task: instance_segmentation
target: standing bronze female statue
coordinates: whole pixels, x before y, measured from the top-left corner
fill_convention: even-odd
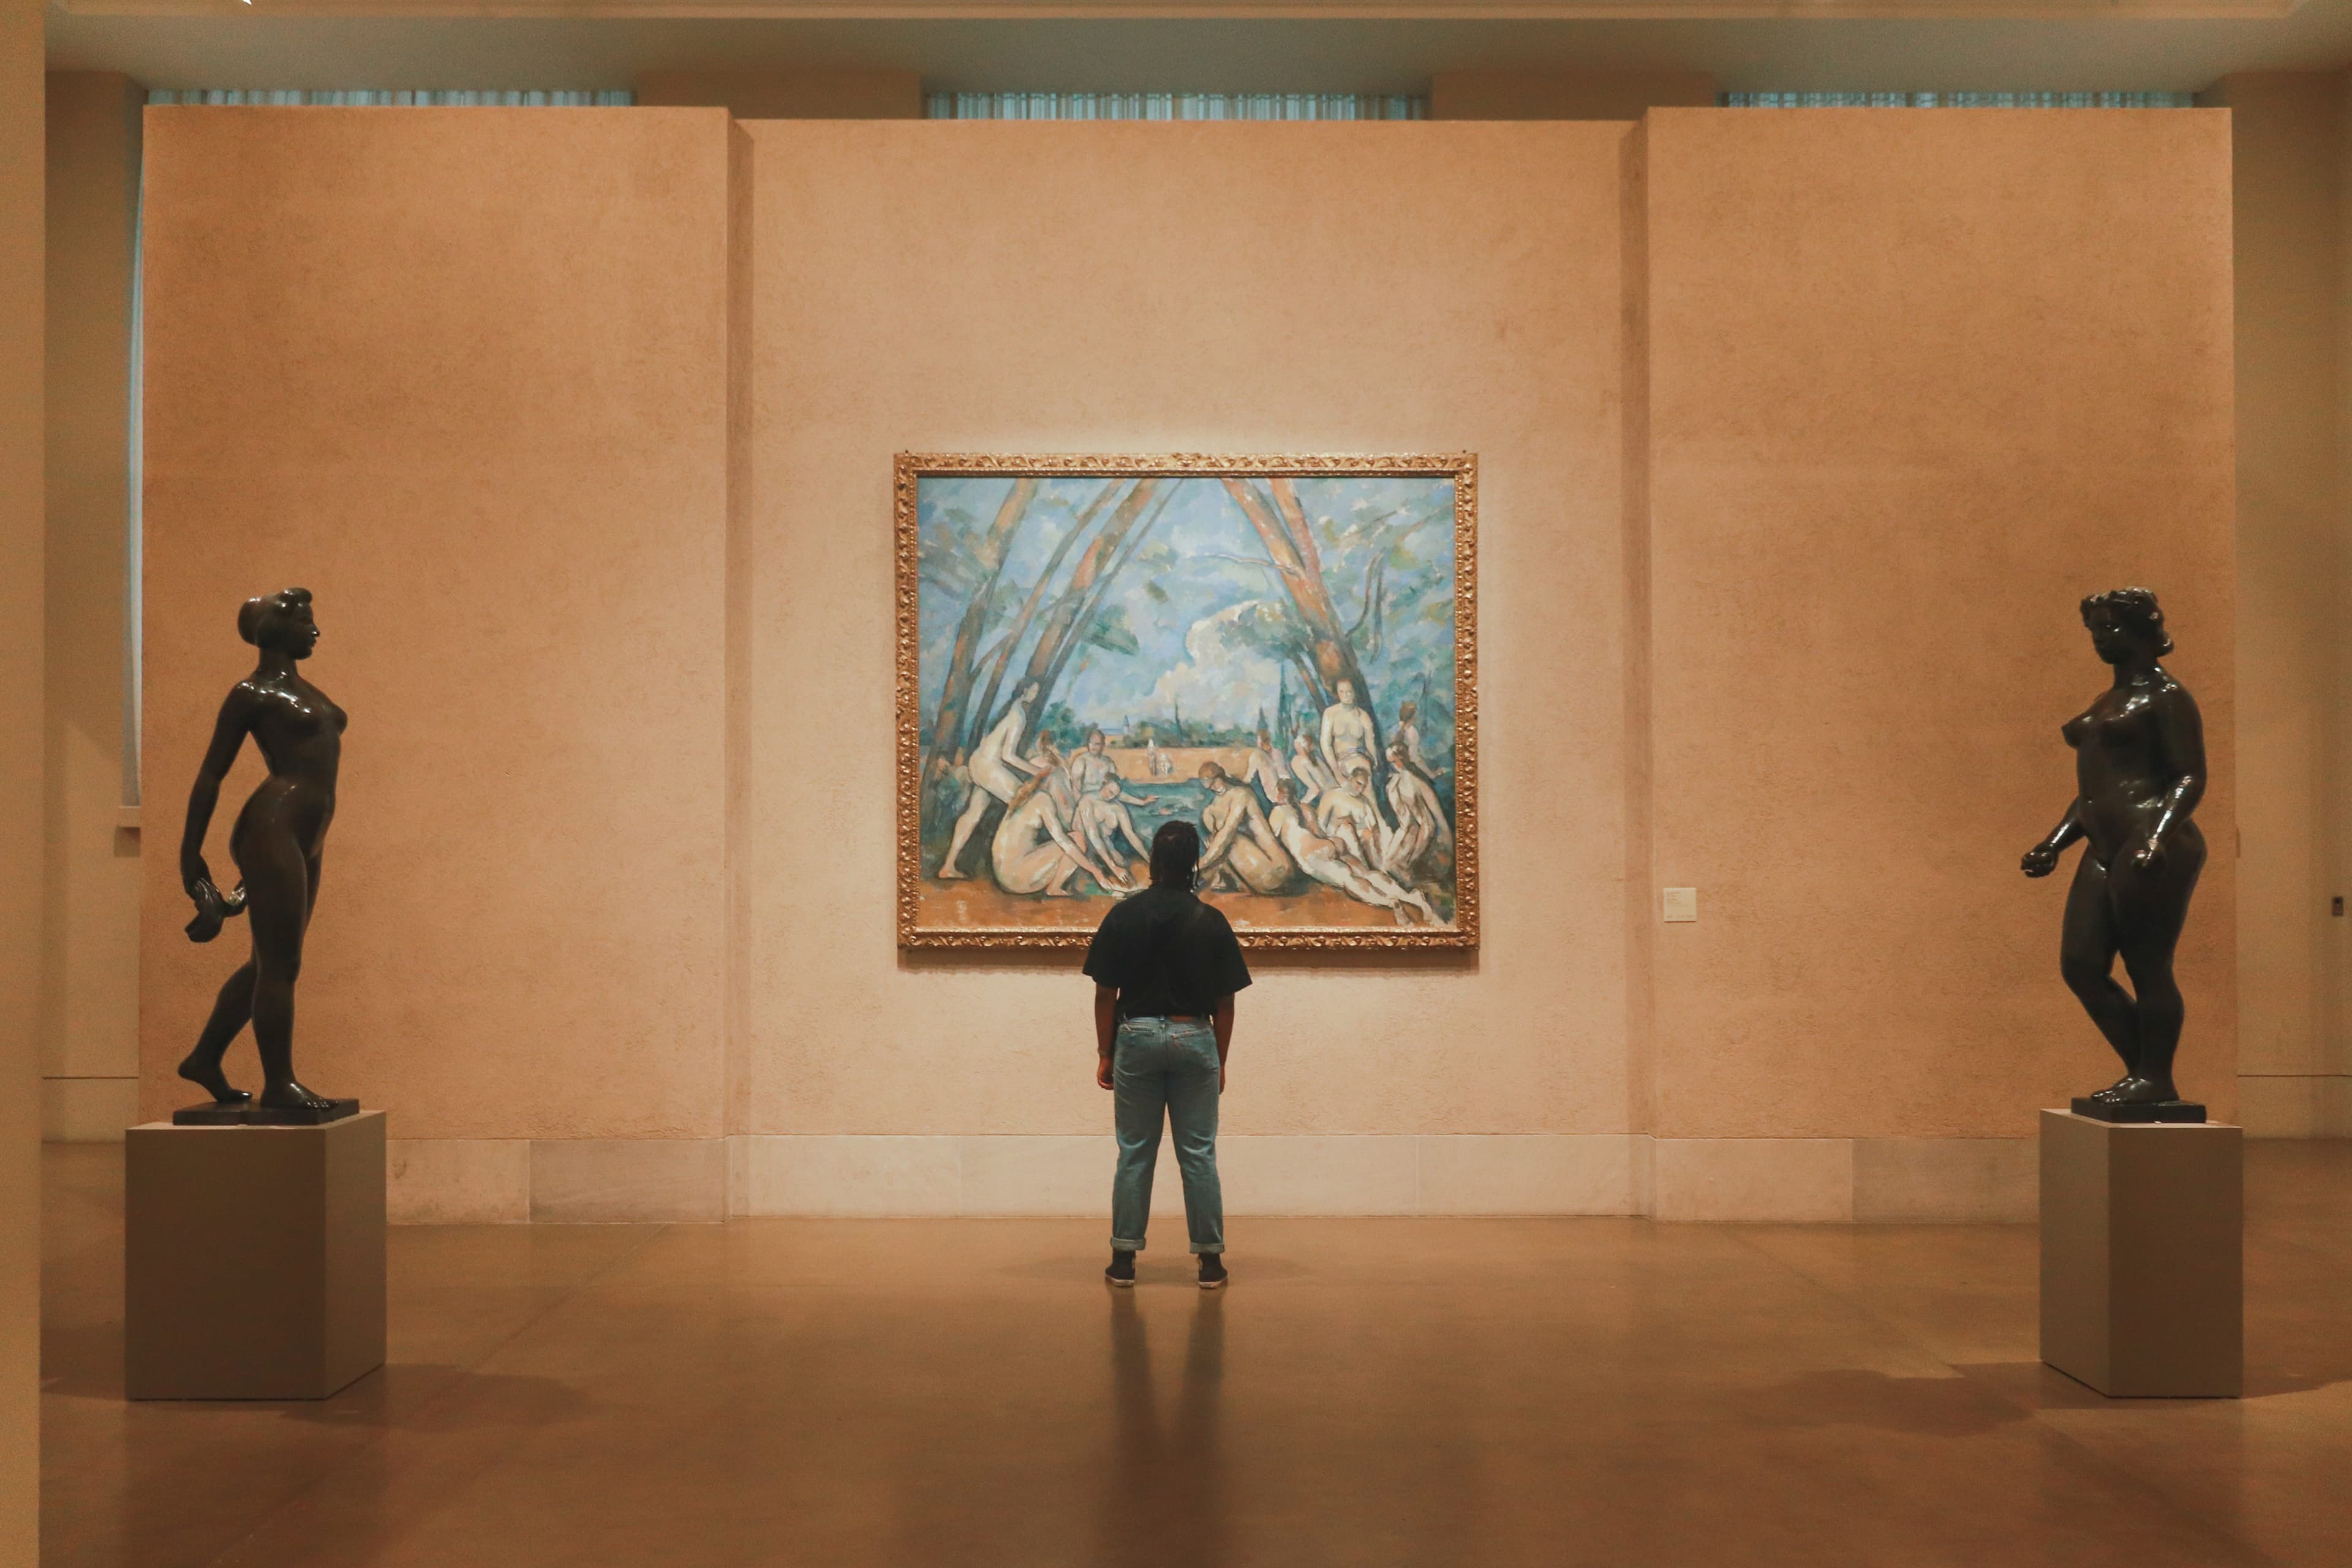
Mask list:
[[[324,838],[332,816],[344,711],[297,672],[297,662],[310,657],[319,637],[308,589],[290,588],[247,601],[237,616],[239,635],[259,650],[257,668],[226,697],[191,795],[180,854],[182,882],[199,910],[188,934],[200,942],[217,933],[222,917],[243,910],[251,921],[252,955],[223,985],[202,1036],[177,1072],[211,1092],[216,1106],[183,1112],[178,1120],[325,1121],[353,1112],[357,1102],[320,1098],[294,1079],[291,1059],[294,995],[307,927],[318,896]],[[202,852],[221,785],[249,733],[270,770],[240,811],[229,838],[230,852],[243,877],[242,897],[220,894]],[[226,1050],[249,1020],[265,1080],[256,1110],[240,1110],[252,1097],[229,1086],[220,1066]]]
[[[2185,1009],[2173,975],[2174,951],[2207,851],[2192,816],[2205,787],[2206,763],[2199,709],[2189,692],[2158,661],[2172,648],[2155,595],[2143,588],[2124,588],[2082,600],[2081,614],[2098,656],[2114,668],[2113,685],[2062,731],[2076,755],[2078,795],[2057,826],[2021,859],[2027,877],[2047,877],[2069,843],[2086,840],[2065,908],[2061,959],[2063,976],[2124,1063],[2124,1076],[2109,1088],[2074,1103],[2078,1111],[2110,1121],[2203,1120],[2203,1108],[2180,1103],[2171,1073]],[[2135,988],[2126,994],[2111,972],[2120,954]]]

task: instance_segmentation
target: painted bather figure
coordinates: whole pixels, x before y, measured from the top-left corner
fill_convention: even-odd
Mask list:
[[[1118,842],[1122,837],[1137,857],[1148,864],[1150,850],[1129,814],[1119,779],[1115,774],[1101,784],[1094,794],[1077,801],[1076,824],[1081,843],[1115,879],[1111,890],[1129,891],[1134,887],[1132,877],[1122,875],[1130,862]]]
[[[1057,898],[1073,896],[1067,883],[1081,869],[1107,888],[1117,885],[1074,837],[1040,776],[1022,785],[1009,804],[991,843],[991,862],[996,881],[1006,893]]]
[[[1039,696],[1039,687],[1033,681],[1020,691],[1000,721],[989,731],[969,758],[968,766],[973,787],[954,826],[950,846],[937,874],[940,879],[960,879],[971,875],[958,868],[966,847],[992,799],[1010,807],[1025,777],[1038,773],[1038,765],[1018,755],[1018,743],[1029,707]]]
[[[1389,831],[1371,798],[1371,774],[1368,761],[1351,757],[1339,783],[1316,801],[1313,814],[1320,834],[1335,842],[1352,861],[1367,868],[1381,868]]]
[[[1384,841],[1381,868],[1403,883],[1418,880],[1425,859],[1451,856],[1452,835],[1440,801],[1423,773],[1416,768],[1408,741],[1400,733],[1387,746],[1391,768],[1386,792],[1395,824]]]
[[[1428,900],[1414,890],[1403,887],[1384,873],[1351,862],[1338,844],[1316,832],[1297,803],[1296,783],[1286,780],[1282,788],[1283,801],[1267,818],[1275,833],[1298,867],[1318,881],[1338,889],[1361,902],[1391,910],[1400,925],[1411,923],[1405,909],[1417,910],[1433,925],[1440,919]]]
[[[1303,728],[1296,736],[1293,754],[1288,763],[1290,779],[1297,784],[1297,805],[1309,805],[1334,782],[1330,774],[1316,758],[1314,735]],[[1277,781],[1276,805],[1280,804]]]
[[[1248,785],[1262,794],[1264,801],[1269,806],[1276,801],[1278,784],[1287,774],[1283,760],[1275,748],[1269,732],[1264,729],[1256,731],[1255,743],[1247,757],[1245,780]]]
[[[1371,767],[1376,731],[1371,716],[1357,704],[1354,683],[1343,679],[1336,684],[1336,701],[1322,712],[1319,740],[1324,763],[1336,780],[1342,780],[1360,759],[1369,772]]]
[[[1209,837],[1199,864],[1202,887],[1231,889],[1237,884],[1258,895],[1286,892],[1295,881],[1296,869],[1253,790],[1235,786],[1220,764],[1213,762],[1202,763],[1198,776],[1213,797],[1202,813],[1202,826]]]

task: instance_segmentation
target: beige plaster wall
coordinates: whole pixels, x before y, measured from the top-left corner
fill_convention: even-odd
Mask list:
[[[246,595],[295,583],[313,589],[325,637],[307,670],[351,712],[337,820],[301,983],[296,1068],[313,1088],[390,1108],[402,1138],[700,1138],[719,1132],[722,1069],[728,117],[712,110],[198,110],[147,112],[146,780],[157,849],[146,858],[141,1022],[146,1115],[189,1098],[171,1075],[246,940],[187,943],[173,829],[222,695],[252,667],[233,619]],[[210,860],[228,878],[227,830],[259,770],[249,747],[222,799]],[[247,1043],[230,1057],[235,1079],[257,1076]]]
[[[2075,617],[2081,594],[2137,582],[2159,591],[2180,648],[2168,663],[2199,697],[2213,775],[2200,817],[2212,848],[2179,962],[2190,1009],[2179,1081],[2227,1119],[2235,1096],[2233,584],[2228,121],[2213,113],[1660,110],[1648,121],[1655,882],[1698,888],[1699,921],[1657,931],[1658,1133],[1671,1139],[2024,1135],[2036,1109],[2112,1080],[2116,1065],[2057,978],[2055,958],[2065,877],[2026,882],[2017,858],[2057,820],[2073,792],[2072,759],[2057,730],[2106,684]]]
[[[131,334],[142,88],[119,73],[49,73],[47,87],[47,545],[46,566],[47,932],[43,993],[44,1136],[65,1141],[119,1139],[136,1111],[140,833],[122,825],[125,771]]]
[[[1436,71],[1432,79],[1429,113],[1436,120],[1534,121],[1637,121],[1651,107],[1711,107],[1718,96],[1717,79],[1708,72],[1674,69],[1639,70],[1540,70],[1458,69]]]
[[[638,106],[722,107],[739,119],[917,119],[922,116],[922,84],[918,72],[896,70],[784,70],[777,69],[675,70],[641,71],[634,83]]]
[[[0,726],[19,743],[0,749],[0,884],[19,891],[0,902],[0,994],[16,1002],[0,1010],[0,1568],[31,1568],[38,1562],[40,1201],[38,1092],[40,1042],[37,1009],[26,1004],[39,994],[45,916],[42,750],[27,741],[43,731],[44,493],[43,217],[44,212],[43,8],[38,0],[0,0]]]
[[[2244,855],[2239,864],[2242,1084],[2248,1132],[2302,1135],[2352,1132],[2352,1089],[2340,1016],[2351,921],[2330,915],[2330,897],[2345,891],[2344,784],[2352,730],[2343,719],[2348,537],[2344,466],[2346,287],[2344,235],[2347,72],[2254,73],[2226,78],[2200,100],[2229,110],[2233,128],[2240,605],[2237,650]]]
[[[1085,1213],[1099,1202],[1104,1101],[1090,1082],[1086,985],[1067,957],[905,956],[892,942],[891,457],[896,450],[1475,450],[1480,458],[1486,947],[1402,963],[1265,957],[1244,1004],[1228,1126],[1238,1212],[1652,1212],[1678,1218],[1974,1218],[2024,1212],[2032,1109],[2101,1080],[2107,1064],[2053,970],[2059,890],[2014,870],[2072,788],[2057,729],[2099,686],[2073,611],[2082,590],[2142,578],[2166,594],[2218,764],[2203,818],[2217,847],[2183,964],[2194,1010],[2184,1081],[2230,1112],[2232,755],[2227,141],[2217,116],[1661,111],[1642,133],[1611,123],[1329,125],[750,122],[707,111],[368,111],[157,110],[150,121],[149,786],[174,816],[217,695],[247,667],[230,616],[245,593],[307,581],[329,633],[314,672],[353,712],[344,805],[304,993],[304,1072],[394,1110],[399,1206],[410,1218],[714,1218],[726,1212]],[[149,858],[142,1036],[151,1111],[184,1098],[167,1078],[237,948],[190,949],[169,853]],[[1659,884],[1699,887],[1698,924],[1656,923]]]
[[[2352,70],[2333,73],[2339,109],[2332,130],[2337,172],[2336,209],[2326,231],[2332,239],[2338,305],[2335,318],[2336,374],[2337,572],[2343,608],[2335,618],[2333,723],[2328,770],[2329,843],[2327,896],[2343,896],[2352,907],[2352,723],[2343,710],[2352,696],[2352,632],[2346,631],[2345,616],[2352,614]],[[2312,1087],[2321,1110],[2315,1130],[2326,1135],[2352,1136],[2352,915],[2338,917],[2327,915],[2320,1014],[2326,1049],[2322,1058],[2323,1074]]]
[[[1480,456],[1484,949],[1459,963],[1255,963],[1258,983],[1243,999],[1224,1124],[1232,1132],[1622,1132],[1625,1110],[1620,416],[1619,125],[756,124],[751,882],[752,1029],[750,1133],[1098,1133],[1108,1110],[1091,1079],[1088,996],[1076,954],[998,963],[899,954],[892,922],[892,452],[1473,450]]]

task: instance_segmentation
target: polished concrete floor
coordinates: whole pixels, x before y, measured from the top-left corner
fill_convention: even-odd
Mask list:
[[[1101,1224],[1060,1221],[748,1222],[727,1226],[401,1228],[391,1239],[392,1364],[328,1403],[128,1405],[121,1399],[120,1151],[62,1146],[48,1152],[44,1561],[159,1568],[178,1564],[2339,1564],[2352,1562],[2352,1143],[2249,1145],[2248,1393],[2242,1402],[2109,1402],[2035,1362],[2035,1234],[2029,1226],[1720,1227],[1622,1221],[1237,1221],[1230,1291],[1199,1293],[1173,1225],[1131,1294],[1099,1285]]]

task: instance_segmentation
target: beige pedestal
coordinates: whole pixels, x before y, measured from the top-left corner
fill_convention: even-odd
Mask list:
[[[178,1127],[162,1121],[136,1126],[127,1132],[126,1228],[126,1393],[132,1399],[316,1399],[327,1397],[382,1364],[385,1354],[385,1117],[377,1110],[315,1127]]]
[[[2223,1123],[2114,1124],[2046,1109],[2041,1122],[2041,1355],[2045,1363],[2110,1396],[2236,1397],[2242,1384],[2242,1130]]]

